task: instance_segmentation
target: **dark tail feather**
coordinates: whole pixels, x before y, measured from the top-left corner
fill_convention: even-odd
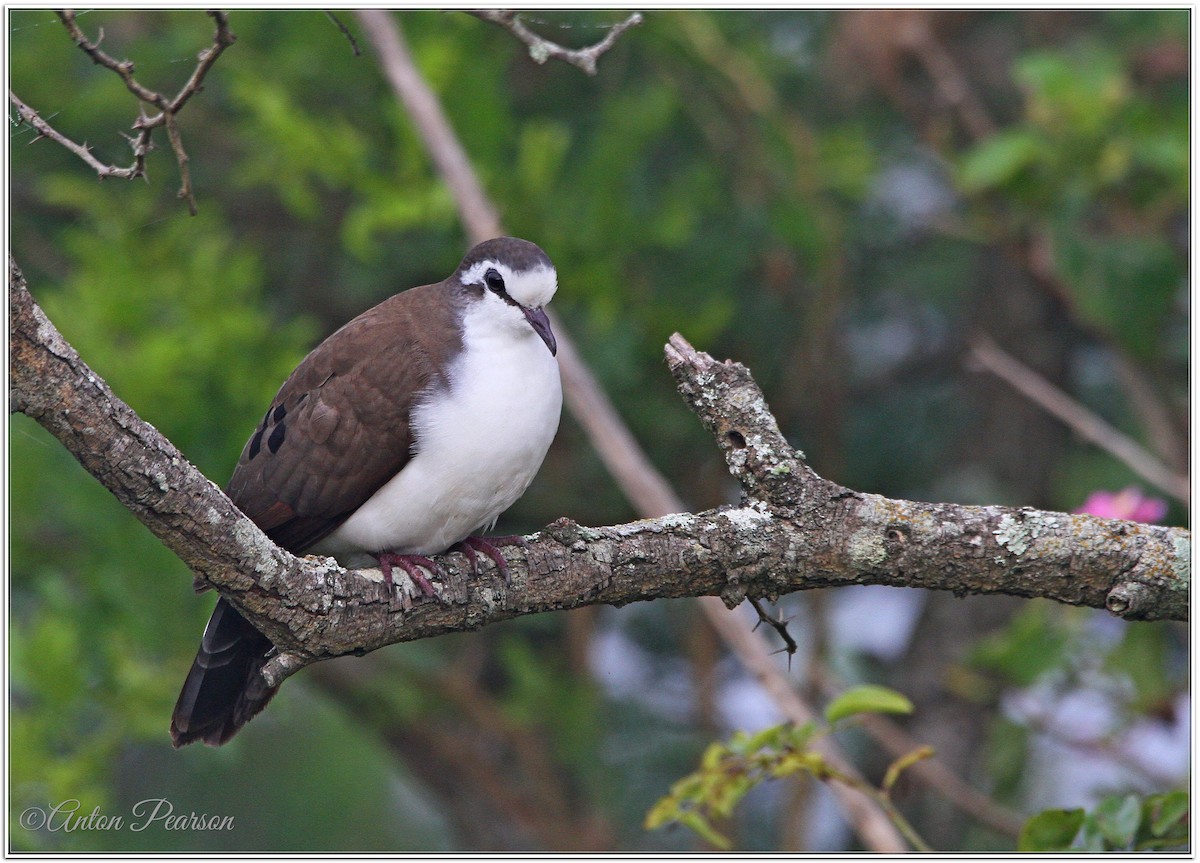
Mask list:
[[[199,650],[183,686],[172,717],[171,736],[175,748],[200,740],[212,746],[223,745],[248,721],[266,706],[279,687],[267,688],[259,673],[273,647],[270,641],[241,616],[225,599],[220,598],[205,630]]]

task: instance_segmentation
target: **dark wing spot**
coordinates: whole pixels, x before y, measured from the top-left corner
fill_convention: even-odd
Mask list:
[[[261,427],[254,435],[251,440],[248,452],[248,460],[252,460],[259,452],[261,448],[261,442],[263,431]]]
[[[281,402],[274,410],[272,416],[273,423],[279,423],[285,418],[287,411],[286,406]]]
[[[279,423],[272,431],[267,441],[267,447],[272,454],[276,453],[284,441],[286,432],[286,428],[283,423]]]

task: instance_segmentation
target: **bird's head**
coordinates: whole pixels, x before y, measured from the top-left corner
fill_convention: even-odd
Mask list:
[[[556,354],[557,346],[548,318],[543,308],[553,297],[557,289],[556,270],[547,255],[537,245],[518,238],[502,237],[480,243],[465,256],[454,275],[461,285],[493,309],[497,315],[504,315],[516,325],[530,327],[543,341],[552,354]]]

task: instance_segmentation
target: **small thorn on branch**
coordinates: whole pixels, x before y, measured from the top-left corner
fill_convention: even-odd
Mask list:
[[[787,652],[790,667],[791,657],[795,655],[798,649],[798,644],[787,629],[787,625],[791,619],[773,618],[767,613],[758,599],[750,598],[750,603],[758,615],[759,619],[754,628],[757,629],[759,625],[765,623],[775,630],[784,642],[784,646],[774,653]]]

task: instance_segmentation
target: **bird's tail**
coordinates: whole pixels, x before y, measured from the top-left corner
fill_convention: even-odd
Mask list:
[[[199,650],[183,686],[172,716],[171,737],[175,748],[200,740],[212,746],[223,745],[247,722],[263,709],[279,688],[267,687],[260,672],[273,648],[272,643],[243,617],[222,597],[218,602],[205,630]]]

